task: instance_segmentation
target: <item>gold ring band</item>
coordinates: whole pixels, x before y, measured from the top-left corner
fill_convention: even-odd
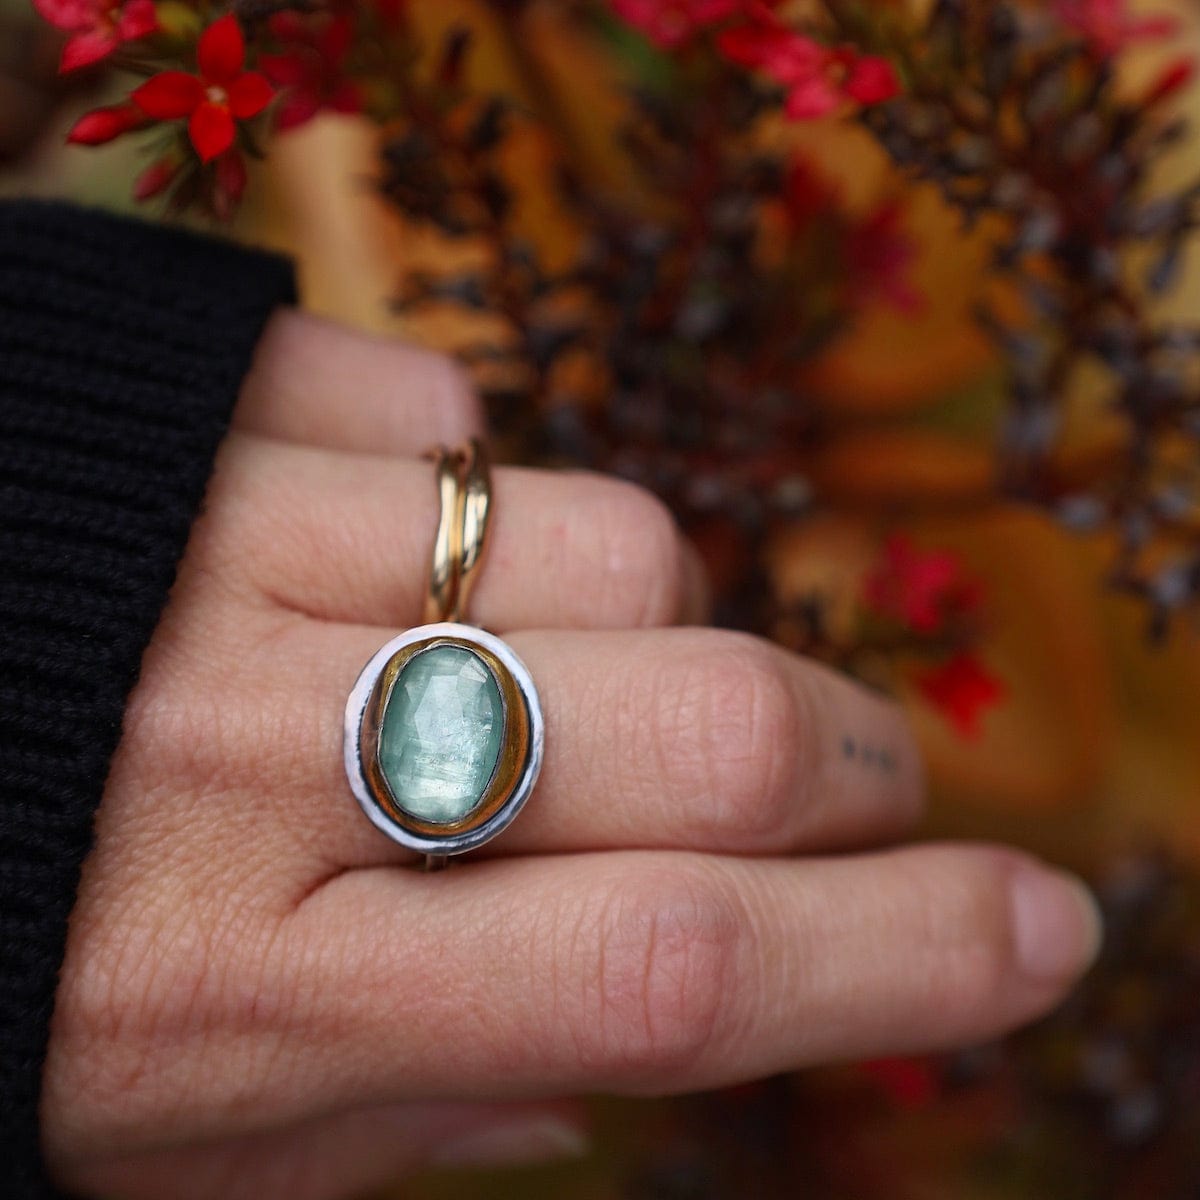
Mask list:
[[[434,547],[429,590],[423,618],[426,624],[464,619],[472,587],[486,548],[492,507],[489,466],[486,451],[476,438],[454,451],[441,446],[434,453],[440,512]]]

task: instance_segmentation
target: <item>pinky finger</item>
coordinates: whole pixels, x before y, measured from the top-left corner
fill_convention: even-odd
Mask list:
[[[234,417],[235,426],[245,432],[326,449],[385,455],[416,455],[439,443],[454,444],[485,432],[482,408],[466,378],[450,359],[403,342],[371,336],[295,310],[281,310],[270,322],[259,345],[253,368],[245,381]]]
[[[379,1190],[427,1167],[493,1167],[523,1165],[582,1155],[588,1148],[581,1105],[565,1102],[512,1105],[452,1103],[392,1105],[322,1116],[279,1130],[114,1159],[68,1173],[59,1181],[88,1194],[120,1196],[125,1200],[213,1200],[253,1200],[285,1196],[290,1200],[340,1200]]]

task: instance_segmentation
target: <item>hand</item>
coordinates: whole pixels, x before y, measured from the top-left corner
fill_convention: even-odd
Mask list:
[[[355,1194],[429,1162],[493,1161],[577,1148],[580,1113],[566,1097],[585,1092],[668,1093],[719,1085],[823,1061],[947,1047],[995,1035],[1052,1007],[1095,952],[1099,926],[1080,886],[1009,849],[954,844],[885,849],[916,821],[922,800],[919,756],[898,710],[838,676],[749,637],[691,627],[705,608],[699,569],[661,504],[632,486],[587,475],[498,470],[493,541],[468,616],[508,638],[538,681],[547,722],[547,757],[540,785],[519,820],[481,856],[430,876],[365,821],[342,776],[341,725],[344,700],[365,661],[398,630],[419,622],[436,516],[432,466],[414,457],[435,441],[457,442],[481,426],[462,379],[440,359],[287,313],[270,326],[130,707],[73,918],[49,1050],[43,1110],[46,1153],[62,1183],[88,1194],[119,1197],[323,1200]]]

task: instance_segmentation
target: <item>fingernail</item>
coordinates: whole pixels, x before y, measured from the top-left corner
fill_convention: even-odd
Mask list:
[[[569,1122],[546,1116],[477,1129],[441,1144],[433,1151],[430,1159],[431,1165],[446,1167],[478,1167],[541,1163],[555,1160],[584,1157],[591,1148],[585,1131]]]
[[[1015,951],[1021,969],[1029,976],[1040,981],[1064,981],[1088,970],[1098,955],[1103,941],[1103,925],[1099,908],[1092,894],[1082,881],[1069,874],[1028,864],[1020,866],[1013,874],[1010,885]]]

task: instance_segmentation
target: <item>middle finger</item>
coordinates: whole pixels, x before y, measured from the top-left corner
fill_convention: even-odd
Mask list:
[[[388,626],[416,624],[423,610],[438,519],[438,495],[432,462],[321,451],[234,434],[223,447],[208,502],[210,525],[222,531],[222,548],[255,589],[280,605],[326,621]],[[649,493],[626,483],[589,474],[500,469],[493,472],[495,507],[487,551],[465,619],[494,628],[620,628],[702,620],[705,603],[700,570],[667,508]]]

